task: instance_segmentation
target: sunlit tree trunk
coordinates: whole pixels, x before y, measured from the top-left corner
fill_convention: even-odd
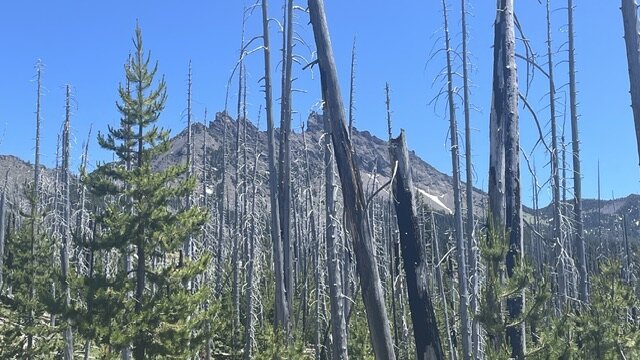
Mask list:
[[[323,0],[308,0],[310,17],[315,39],[321,76],[326,87],[326,101],[331,117],[331,132],[336,162],[342,185],[343,200],[346,211],[347,225],[353,238],[358,273],[360,277],[361,290],[374,352],[377,359],[393,360],[395,357],[386,309],[374,250],[368,222],[366,218],[365,199],[359,170],[355,161],[353,148],[349,139],[346,127],[346,117],[337,75],[337,70],[333,54],[325,12]]]
[[[568,26],[569,74],[570,103],[572,140],[573,164],[574,200],[574,220],[575,224],[574,233],[574,240],[576,248],[577,264],[579,276],[578,293],[580,301],[587,304],[589,300],[588,287],[588,276],[586,268],[586,260],[582,210],[582,189],[579,130],[578,125],[577,100],[575,58],[574,25],[573,18],[573,0],[568,0]]]

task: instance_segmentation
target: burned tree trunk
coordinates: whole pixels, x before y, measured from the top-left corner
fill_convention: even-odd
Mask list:
[[[289,323],[289,314],[284,285],[283,262],[283,257],[279,217],[278,182],[278,177],[276,163],[274,130],[272,101],[271,64],[268,18],[268,5],[267,0],[262,0],[263,37],[264,47],[264,57],[265,73],[264,80],[265,102],[265,107],[267,122],[268,155],[270,199],[271,211],[271,235],[273,246],[273,250],[275,281],[275,310],[276,315],[275,322],[276,327],[280,327],[284,330],[288,329]]]
[[[579,276],[578,293],[580,302],[587,303],[589,299],[588,288],[588,276],[586,268],[586,260],[584,234],[583,228],[581,190],[582,189],[579,133],[578,126],[577,99],[575,61],[574,26],[573,19],[573,0],[568,0],[568,26],[569,70],[570,106],[572,138],[574,198],[574,215],[575,227],[574,238],[576,249],[577,264]]]
[[[292,107],[291,103],[292,97],[293,32],[293,0],[287,0],[285,11],[285,31],[283,31],[283,59],[282,80],[280,142],[278,167],[279,175],[279,196],[280,226],[284,261],[283,265],[285,290],[289,312],[293,313],[293,295],[294,291],[292,246],[291,239],[291,174],[290,141]]]
[[[246,298],[246,304],[247,308],[245,316],[245,344],[243,358],[247,360],[253,358],[253,346],[255,341],[254,316],[254,294],[256,286],[255,282],[256,238],[256,215],[257,171],[258,161],[260,157],[258,150],[258,144],[260,137],[256,135],[256,139],[254,149],[254,158],[252,184],[251,207],[251,231],[249,237],[246,276],[247,283]]]
[[[348,360],[347,343],[347,332],[345,319],[344,302],[342,298],[342,277],[340,271],[340,258],[338,250],[337,235],[335,219],[336,219],[335,192],[337,189],[335,185],[333,154],[331,144],[331,140],[329,136],[325,136],[324,151],[325,180],[326,224],[326,228],[325,232],[326,242],[330,297],[331,307],[331,324],[333,340],[333,359],[342,360]],[[329,113],[323,115],[325,132],[329,135],[330,127]]]
[[[472,352],[472,356],[476,358],[479,356],[481,339],[480,336],[479,322],[477,318],[479,306],[479,285],[478,260],[475,242],[473,196],[473,166],[471,158],[471,149],[470,98],[469,73],[467,30],[466,9],[466,0],[461,0],[462,43],[463,90],[464,95],[463,102],[465,125],[465,143],[466,189],[466,238],[468,254],[468,264],[472,273],[472,293],[470,297],[470,303],[472,314],[472,328],[471,332]]]
[[[522,213],[519,158],[520,154],[518,112],[518,99],[519,95],[517,73],[515,58],[515,29],[514,0],[499,0],[495,28],[493,95],[491,117],[491,141],[489,193],[491,226],[500,233],[509,234],[509,247],[505,261],[507,276],[512,277],[522,257]],[[517,359],[524,358],[525,345],[524,336],[524,322],[520,325],[507,327],[506,336],[511,348],[511,356]],[[507,299],[508,316],[512,321],[519,318],[523,311],[524,301],[523,293]]]
[[[63,223],[64,229],[62,235],[62,242],[60,250],[61,272],[61,284],[64,301],[65,310],[69,310],[71,303],[71,294],[69,286],[69,244],[71,240],[71,213],[70,190],[70,116],[71,112],[70,99],[70,86],[66,84],[66,96],[65,113],[66,113],[63,131],[63,176],[62,181],[64,201],[63,216]],[[64,344],[64,348],[63,352],[65,360],[69,360],[73,358],[73,333],[71,325],[67,320],[63,332]]]
[[[227,161],[226,151],[227,131],[226,111],[222,118],[223,126],[223,135],[222,144],[220,145],[222,154],[220,196],[218,204],[218,230],[217,228],[218,237],[216,245],[215,266],[215,296],[219,298],[222,296],[222,285],[223,249],[224,235],[225,213],[226,185]]]
[[[439,335],[436,318],[428,287],[428,259],[426,245],[421,239],[417,215],[414,200],[414,188],[410,172],[408,152],[406,145],[404,130],[397,139],[390,139],[390,155],[391,163],[398,167],[393,182],[393,192],[400,236],[401,250],[406,278],[409,304],[411,312],[416,350],[418,359],[445,359]]]
[[[640,21],[638,17],[638,6],[636,0],[622,0],[621,8],[622,12],[624,29],[624,35],[626,47],[630,85],[631,100],[636,132],[638,147],[639,159],[640,157]]]
[[[192,150],[193,146],[192,125],[192,70],[191,61],[189,61],[188,70],[187,106],[187,146],[186,153],[187,159],[186,164],[187,168],[186,177],[189,178],[194,176],[193,170],[194,166],[193,161],[193,156],[194,152]],[[187,237],[183,245],[183,255],[186,260],[191,260],[193,251],[192,246],[193,240],[191,237]],[[186,197],[186,206],[188,210],[192,207],[193,195],[190,191]],[[192,286],[191,281],[185,281],[186,287],[190,291]]]
[[[393,360],[395,357],[389,325],[376,259],[375,251],[367,218],[364,193],[359,171],[354,156],[354,151],[351,144],[346,127],[345,111],[339,84],[324,8],[323,0],[308,0],[310,18],[313,29],[322,81],[326,84],[326,104],[330,114],[331,131],[336,161],[342,185],[342,191],[346,213],[347,225],[353,238],[357,265],[357,270],[360,277],[363,300],[366,312],[374,352],[377,359]]]
[[[553,210],[553,231],[552,231],[556,257],[560,259],[562,255],[562,234],[561,230],[560,185],[559,156],[557,128],[556,105],[555,95],[556,93],[554,81],[554,67],[551,28],[551,19],[550,0],[547,0],[546,10],[547,22],[547,52],[548,64],[549,86],[550,122],[552,142],[550,155],[551,159],[552,192]],[[561,295],[565,288],[564,268],[561,261],[557,261],[557,268],[556,272],[557,280],[557,286]],[[560,305],[562,306],[566,300],[566,293],[561,298]]]
[[[471,340],[469,328],[468,311],[468,294],[466,262],[466,249],[463,231],[463,217],[462,213],[460,176],[459,153],[457,125],[456,111],[455,107],[453,83],[453,71],[448,21],[448,11],[446,5],[446,0],[442,0],[442,4],[444,17],[444,26],[447,69],[447,92],[450,127],[451,151],[454,199],[454,222],[458,267],[459,296],[460,300],[459,306],[460,322],[461,324],[460,329],[462,341],[462,359],[467,360],[471,358]]]

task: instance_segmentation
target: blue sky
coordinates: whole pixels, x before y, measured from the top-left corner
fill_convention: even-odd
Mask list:
[[[201,120],[206,106],[211,118],[215,112],[223,110],[227,80],[238,57],[243,6],[253,0],[183,1],[35,1],[3,1],[0,5],[0,153],[14,154],[33,162],[35,126],[35,101],[34,64],[40,58],[45,63],[43,107],[43,162],[49,166],[54,165],[56,141],[64,116],[64,84],[72,84],[74,104],[72,123],[74,140],[73,163],[78,167],[81,147],[93,125],[90,152],[92,162],[111,159],[96,146],[95,133],[117,122],[117,87],[124,77],[123,66],[132,47],[131,39],[137,18],[143,30],[145,46],[159,62],[159,72],[167,77],[169,97],[160,124],[176,133],[185,126],[187,65],[192,60],[194,79],[193,90],[195,119]],[[429,104],[444,83],[433,81],[444,65],[442,52],[428,62],[432,51],[442,47],[442,12],[439,1],[326,0],[326,7],[336,58],[343,83],[343,95],[347,96],[350,53],[353,39],[357,37],[356,126],[382,138],[386,137],[384,85],[388,80],[392,89],[393,123],[397,133],[401,127],[407,130],[409,146],[428,162],[449,174],[451,170],[447,139],[448,127],[444,101]],[[639,193],[637,155],[631,110],[621,17],[618,1],[602,1],[576,1],[575,17],[580,119],[585,197],[596,197],[597,161],[601,163],[603,197]],[[472,115],[475,185],[486,190],[488,151],[488,123],[491,88],[494,7],[485,5],[486,1],[470,0],[470,46],[473,71],[472,103],[476,109]],[[544,6],[535,1],[516,1],[516,11],[531,46],[540,55],[539,62],[545,65],[546,35]],[[294,95],[294,126],[298,128],[310,110],[318,108],[319,75],[295,66],[296,89],[305,90]],[[566,82],[566,1],[553,0],[552,4],[557,83],[559,87]],[[540,147],[530,154],[538,135],[531,116],[521,109],[521,133],[523,149],[535,164],[539,180],[548,178],[547,157]],[[263,97],[257,81],[262,77],[262,55],[257,53],[248,58],[250,118],[255,119]],[[546,131],[548,119],[546,80],[537,72],[528,98]],[[296,48],[297,54],[308,60],[313,59],[313,39],[306,14],[298,11],[296,30],[309,47],[301,43]],[[459,0],[449,1],[454,48],[460,41]],[[259,34],[262,26],[258,11],[247,20],[247,39]],[[523,195],[525,203],[531,203],[531,179],[523,158]],[[271,16],[282,17],[281,0],[270,0]],[[280,36],[275,21],[271,28],[275,51],[279,48]],[[519,62],[521,88],[525,83],[525,65]],[[560,112],[567,86],[558,89]],[[549,201],[549,189],[542,188],[541,203]],[[520,41],[517,52],[525,52]],[[306,6],[306,1],[298,0],[299,5]],[[567,140],[570,135],[567,117]]]

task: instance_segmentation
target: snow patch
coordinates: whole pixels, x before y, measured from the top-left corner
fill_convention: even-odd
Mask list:
[[[429,199],[430,200],[436,205],[438,206],[450,214],[453,214],[453,211],[446,206],[440,199],[439,197],[434,195],[430,194],[424,190],[419,188],[417,188],[418,192]]]

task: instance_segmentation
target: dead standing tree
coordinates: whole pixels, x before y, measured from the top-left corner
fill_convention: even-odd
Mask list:
[[[577,101],[575,58],[574,29],[573,14],[573,0],[568,0],[568,28],[569,72],[570,104],[571,121],[573,164],[574,202],[574,220],[575,224],[574,239],[575,243],[579,277],[578,293],[579,299],[582,303],[588,303],[589,298],[588,289],[588,276],[586,268],[586,260],[584,235],[583,227],[581,191],[582,187],[581,174],[580,148],[578,124]]]
[[[284,261],[283,265],[284,271],[284,283],[289,313],[293,313],[293,296],[294,290],[292,244],[291,239],[291,173],[290,142],[292,107],[292,76],[293,54],[293,0],[287,0],[286,4],[283,37],[283,61],[282,78],[280,142],[278,167],[279,175],[279,196],[280,226]]]
[[[330,114],[331,132],[336,162],[342,185],[342,190],[344,205],[346,212],[347,225],[353,238],[358,271],[362,292],[374,353],[377,359],[394,360],[395,356],[383,294],[365,206],[365,199],[360,174],[354,156],[354,151],[348,135],[345,112],[325,13],[323,0],[308,0],[309,12],[317,49],[321,78],[325,85],[326,104]]]
[[[451,49],[448,21],[448,11],[446,5],[446,1],[442,0],[442,4],[444,20],[445,44],[447,75],[447,95],[450,126],[451,151],[454,199],[454,219],[455,237],[457,250],[459,293],[460,299],[459,308],[460,322],[461,324],[460,329],[462,341],[462,359],[467,360],[471,358],[471,340],[469,328],[468,309],[468,293],[465,248],[466,250],[463,231],[463,218],[462,213],[460,175],[459,154],[456,112],[456,107],[454,97],[453,71],[452,58],[452,47]]]
[[[275,325],[285,330],[289,328],[289,314],[284,285],[283,262],[283,257],[279,215],[278,184],[278,177],[276,163],[272,97],[271,68],[271,61],[269,31],[268,4],[267,0],[262,0],[263,36],[263,45],[265,73],[264,77],[265,107],[267,121],[268,157],[270,195],[271,215],[271,237],[273,246],[273,250],[275,282]]]
[[[639,157],[640,157],[640,21],[638,17],[638,6],[636,0],[621,0],[621,6],[624,29],[624,36],[626,47],[630,85],[631,100],[631,104],[634,118]]]
[[[325,216],[326,220],[325,229],[326,244],[331,310],[331,325],[333,340],[333,358],[339,360],[348,360],[347,343],[347,332],[345,318],[344,302],[342,298],[342,278],[340,270],[340,259],[339,244],[335,220],[337,215],[335,198],[337,187],[335,186],[333,153],[331,144],[330,133],[329,113],[326,110],[323,119],[325,132],[324,147],[325,187],[325,201],[326,211]]]
[[[551,144],[551,167],[553,203],[553,237],[556,257],[558,266],[556,271],[558,291],[561,296],[560,306],[562,306],[566,300],[566,292],[564,270],[563,262],[560,260],[562,256],[563,246],[561,224],[560,183],[559,158],[556,107],[556,92],[554,80],[554,68],[551,25],[551,19],[550,0],[547,0],[546,8],[547,26],[547,47],[548,69],[549,87],[550,121],[552,141]]]
[[[393,179],[393,188],[394,201],[400,236],[401,251],[406,278],[409,304],[411,312],[417,359],[445,359],[439,335],[436,318],[428,287],[428,257],[426,245],[421,239],[417,214],[414,199],[414,187],[410,171],[408,151],[406,145],[405,134],[403,130],[397,139],[390,139],[389,148],[391,163],[396,165],[397,170]]]
[[[472,273],[472,293],[470,299],[470,303],[472,314],[472,331],[471,329],[472,355],[474,358],[478,358],[480,350],[480,334],[479,323],[477,319],[478,312],[479,282],[478,261],[477,248],[475,244],[473,194],[473,166],[471,158],[471,145],[470,104],[470,98],[468,48],[468,41],[466,4],[467,0],[461,0],[462,51],[463,83],[463,106],[465,122],[465,135],[466,199],[467,212],[466,225],[466,236],[468,255],[468,264]]]
[[[515,57],[515,29],[514,0],[499,0],[495,25],[493,91],[490,125],[490,153],[489,198],[490,211],[489,218],[489,227],[499,234],[504,233],[509,237],[509,247],[505,260],[507,276],[512,278],[522,257],[522,213],[519,158],[520,154],[518,114],[518,100],[519,94],[517,72]],[[517,359],[524,358],[525,347],[524,334],[524,321],[520,325],[508,326],[506,332],[507,340],[511,348],[511,356]],[[521,316],[524,305],[524,297],[522,292],[507,299],[508,317],[513,321]]]
[[[60,249],[61,273],[61,286],[64,299],[65,310],[69,310],[71,305],[71,292],[69,286],[69,247],[71,240],[71,211],[70,188],[70,126],[71,108],[70,101],[71,93],[70,86],[66,84],[65,120],[63,130],[63,140],[62,163],[63,167],[62,178],[62,184],[64,201],[63,214],[63,226],[62,241]],[[73,331],[70,323],[66,319],[63,332],[64,344],[63,356],[65,360],[73,359]]]

